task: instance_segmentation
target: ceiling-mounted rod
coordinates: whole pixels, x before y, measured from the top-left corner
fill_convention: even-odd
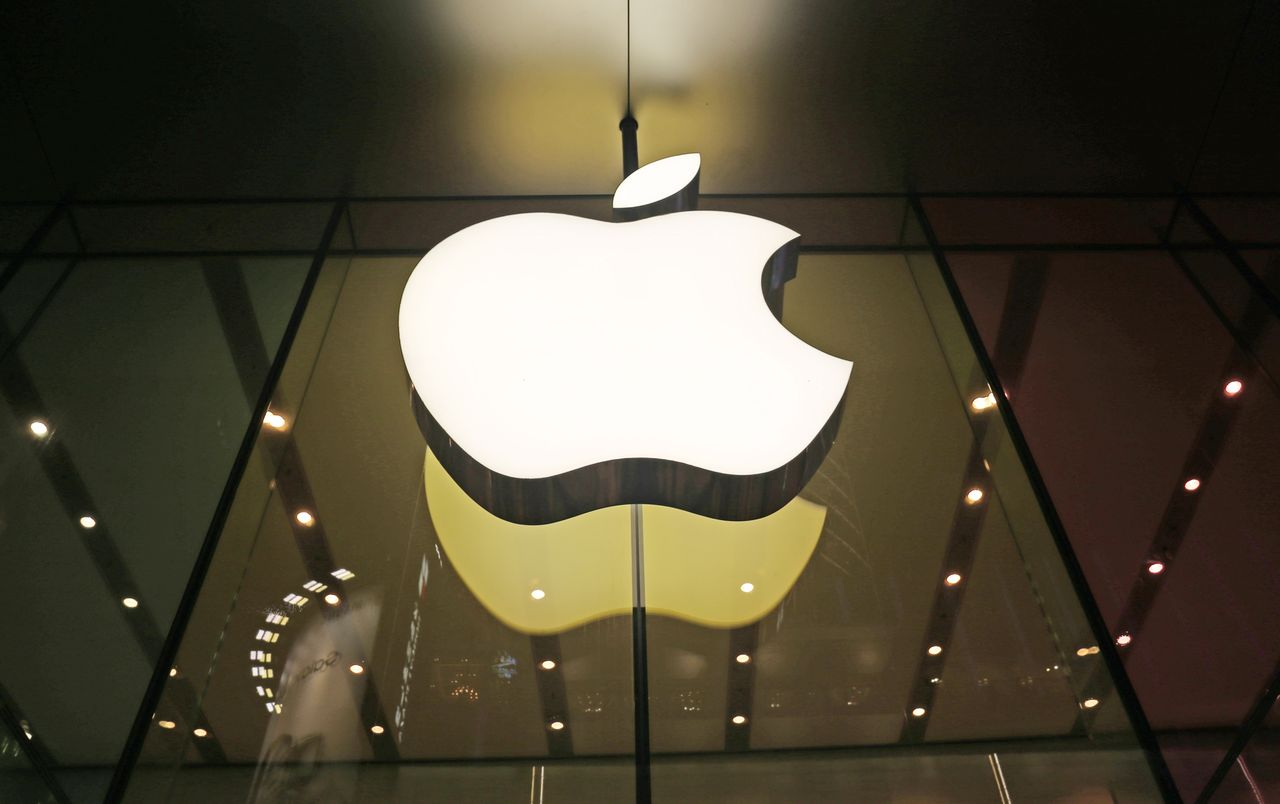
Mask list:
[[[626,12],[626,113],[619,125],[622,136],[623,158],[623,174],[624,178],[628,176],[638,168],[638,157],[637,134],[638,124],[632,114],[631,93],[631,2],[627,0]]]
[[[638,167],[638,154],[637,135],[638,123],[629,111],[619,124],[619,128],[622,134],[623,170],[624,178],[634,172]]]

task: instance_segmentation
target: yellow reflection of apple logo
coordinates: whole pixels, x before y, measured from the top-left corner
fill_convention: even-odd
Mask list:
[[[440,543],[469,590],[496,618],[517,631],[532,634],[557,633],[606,616],[631,612],[630,506],[612,506],[546,525],[519,525],[494,516],[469,497],[444,469],[430,448],[426,452],[424,483],[431,518]],[[646,611],[725,629],[755,622],[772,610],[793,586],[813,552],[825,520],[827,508],[797,497],[769,517],[745,521],[721,521],[662,506],[643,505]]]

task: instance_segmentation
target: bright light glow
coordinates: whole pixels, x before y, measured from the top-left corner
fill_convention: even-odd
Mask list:
[[[287,422],[283,416],[270,410],[265,413],[264,424],[277,430],[285,430]]]
[[[127,608],[132,609],[138,607],[139,603],[137,599],[130,597],[126,597],[122,599],[122,604]]]
[[[1076,652],[1077,657],[1084,657],[1090,655],[1090,648],[1079,648]]]
[[[984,492],[979,488],[976,487],[969,490],[965,496],[966,501],[971,505],[976,504],[982,500],[984,496]]]
[[[309,591],[316,592],[320,592],[327,589],[327,585],[315,580],[310,580],[303,584],[303,587]]]
[[[652,162],[633,172],[620,183],[614,194],[612,206],[616,209],[641,207],[663,200],[680,192],[691,183],[700,170],[700,154],[688,153],[669,157]]]
[[[306,510],[301,510],[296,513],[295,518],[297,522],[304,526],[311,526],[315,520],[313,514]]]
[[[157,726],[164,729],[173,729],[176,727],[176,723],[174,721],[161,719],[157,721]]]
[[[931,684],[937,684],[941,681],[939,677],[933,677],[929,680]]]
[[[751,658],[749,654],[741,653],[735,657],[736,662],[740,664],[744,664],[749,663]]]
[[[933,645],[928,648],[928,654],[932,656],[936,656],[942,653],[943,649],[940,645]]]
[[[371,733],[378,735],[383,734],[385,730],[383,726],[379,725],[373,725],[370,729]]]
[[[93,529],[98,524],[94,517],[86,515],[79,518],[79,523],[83,529]]]
[[[753,583],[749,582],[746,582],[740,585],[740,590],[744,593],[751,593],[755,588]]]
[[[545,478],[601,462],[641,457],[671,460],[728,475],[758,475],[785,465],[806,449],[843,401],[852,365],[799,341],[773,317],[761,292],[761,271],[769,257],[799,234],[767,220],[729,212],[689,211],[618,224],[558,214],[533,213],[499,217],[464,229],[435,246],[412,272],[400,303],[399,332],[406,368],[419,397],[446,433],[475,460],[492,471],[514,478]],[[644,367],[646,381],[637,382],[637,367]]]
[[[1226,396],[1231,397],[1237,396],[1243,390],[1243,384],[1240,380],[1234,379],[1225,384],[1223,391]]]
[[[558,721],[553,721],[548,725],[552,730],[557,731],[564,729],[564,722]]]
[[[331,574],[332,576],[340,580],[348,580],[355,577],[355,574],[344,568],[335,569]]]
[[[963,577],[958,573],[952,573],[945,577],[945,582],[947,586],[954,586],[960,583]]]
[[[541,662],[540,666],[545,670],[553,670],[556,666],[556,662],[552,660],[548,659]]]
[[[917,707],[912,710],[911,714],[915,717],[923,717],[926,713],[926,709],[922,707]]]
[[[337,605],[340,603],[340,599],[338,595],[331,593],[325,595],[324,600],[327,604],[332,605]]]
[[[178,673],[178,671],[176,667],[172,667],[169,672],[169,676],[172,677],[177,677]]]
[[[970,403],[971,407],[974,411],[980,412],[993,407],[996,405],[996,399],[993,393],[989,393],[985,395],[973,398]]]
[[[545,598],[546,594],[544,590],[535,588],[530,593],[530,597],[535,600],[541,600]]]
[[[736,715],[732,717],[732,722],[736,725],[741,725],[746,723],[747,719],[744,715]]]
[[[353,664],[349,667],[350,673],[358,675],[364,673],[365,669],[362,665],[358,664]]]
[[[33,420],[29,425],[30,431],[36,436],[42,438],[48,435],[50,430],[46,422],[39,420]]]
[[[1099,700],[1095,698],[1088,698],[1083,701],[1083,708],[1090,709],[1095,707],[1099,705]]]
[[[1183,486],[1186,491],[1191,492],[1197,491],[1201,487],[1201,482],[1198,478],[1192,477],[1184,482]]]
[[[205,728],[198,727],[192,730],[193,735],[198,738],[202,738],[207,736],[208,732]]]
[[[1116,639],[1116,644],[1123,647],[1129,645],[1132,641],[1132,636],[1127,633],[1121,633]]]
[[[1148,574],[1157,575],[1161,573],[1165,570],[1165,564],[1158,561],[1153,561],[1147,565]]]

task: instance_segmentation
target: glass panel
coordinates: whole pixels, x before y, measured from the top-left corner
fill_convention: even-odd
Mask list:
[[[66,259],[53,260],[27,259],[22,262],[0,294],[0,359],[4,356],[15,342],[23,337],[23,332],[36,316],[41,305],[51,301],[55,286],[66,276],[74,264]]]
[[[1280,197],[1261,197],[1239,198],[1207,197],[1196,199],[1196,203],[1229,241],[1248,243],[1280,243]]]
[[[72,208],[77,233],[84,250],[90,252],[213,251],[295,250],[309,252],[315,248],[332,208],[332,203],[229,203],[196,204],[81,204]],[[40,252],[62,251],[66,245],[55,237],[39,245]]]
[[[1000,373],[1012,373],[1008,386],[1012,402],[1100,608],[1112,630],[1151,723],[1158,730],[1181,788],[1194,798],[1275,666],[1280,617],[1272,601],[1273,578],[1280,569],[1280,553],[1258,538],[1280,518],[1280,500],[1273,492],[1280,480],[1280,405],[1273,382],[1238,346],[1168,254],[1132,254],[951,255],[952,267]],[[1018,361],[994,344],[1011,331],[1028,344],[1026,357]],[[1206,252],[1195,257],[1196,273],[1235,272]],[[1250,298],[1226,295],[1227,314],[1247,318]]]
[[[12,719],[9,712],[5,711],[3,720],[0,720],[0,800],[30,802],[34,804],[52,804],[58,800],[30,763],[22,743],[28,740],[23,733],[21,724],[16,724],[19,733],[10,733],[8,728]]]
[[[148,768],[136,777],[129,794],[138,800],[163,799],[171,785],[193,801],[272,800],[284,791],[325,791],[368,800],[464,799],[496,790],[520,797],[535,788],[592,799],[626,800],[633,788],[629,514],[625,508],[598,511],[557,525],[530,527],[500,522],[465,496],[428,452],[413,415],[398,341],[397,310],[414,258],[346,258],[328,262],[272,407],[285,419],[279,428],[266,422],[251,472],[241,484],[211,572],[181,650],[179,671],[201,680],[197,701],[188,704],[167,693],[147,745]]]
[[[0,204],[0,252],[17,252],[24,246],[53,208],[53,206],[18,204]]]
[[[87,771],[79,800],[100,800],[104,783],[119,754],[248,422],[249,396],[255,399],[306,267],[305,260],[262,260],[213,265],[190,260],[83,261],[76,265],[45,308],[26,313],[31,326],[0,360],[0,563],[7,572],[0,607],[12,614],[4,620],[0,679],[47,749],[56,769],[71,766]],[[226,324],[257,339],[258,361],[229,344]],[[32,263],[33,276],[57,266]]]
[[[1170,222],[1174,207],[1172,198],[1054,198],[1023,197],[1019,198],[925,198],[922,203],[941,244],[1018,244],[1041,243],[1139,244],[1157,244]]]
[[[350,207],[354,227],[356,247],[363,250],[407,250],[423,253],[448,236],[466,227],[498,216],[534,212],[551,212],[607,220],[611,220],[612,212],[609,196],[579,198],[479,199],[447,201],[367,201],[353,202]]]
[[[945,794],[957,800],[1000,800],[987,750],[953,758],[935,744],[1002,741],[1027,736],[1060,738],[1053,750],[1076,752],[1084,769],[1099,739],[1116,746],[1121,775],[1140,800],[1156,800],[1155,788],[1097,653],[1075,654],[1094,642],[1022,472],[992,411],[981,413],[969,406],[976,368],[948,300],[939,296],[937,271],[925,256],[806,255],[785,294],[784,322],[800,339],[855,363],[838,437],[820,470],[792,504],[763,521],[701,523],[645,506],[646,585],[650,613],[648,658],[654,789],[658,801],[714,796],[719,790],[770,791],[782,798],[868,800]],[[792,756],[773,751],[921,743],[931,743],[908,755],[847,752]],[[1096,773],[1060,780],[1066,794],[1104,783],[1112,761],[1099,752]],[[700,598],[674,599],[674,591],[693,584],[706,591]],[[984,493],[974,503],[965,498],[975,487]],[[748,753],[740,757],[715,757],[725,751]]]
[[[802,234],[803,247],[836,247],[854,249],[858,246],[882,246],[921,245],[918,241],[907,237],[907,221],[911,218],[906,198],[807,197],[801,196],[702,196],[699,203],[701,209],[724,210],[757,216],[782,224]]]

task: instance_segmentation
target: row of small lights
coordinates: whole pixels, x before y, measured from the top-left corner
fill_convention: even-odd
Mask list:
[[[1244,390],[1244,383],[1239,378],[1232,378],[1223,385],[1222,392],[1223,396],[1230,399],[1238,397]],[[1146,562],[1146,572],[1152,576],[1161,575],[1167,568],[1166,561],[1159,557],[1154,557]],[[1182,485],[1184,491],[1190,494],[1196,493],[1204,486],[1202,481],[1199,477],[1193,476],[1186,479]],[[1127,631],[1116,635],[1115,644],[1120,648],[1126,647],[1132,643],[1134,637]],[[1088,649],[1095,654],[1099,650],[1095,647]],[[1078,651],[1077,655],[1084,655]]]
[[[1238,397],[1244,390],[1244,382],[1237,378],[1231,378],[1222,386],[1222,395],[1230,399]],[[996,406],[996,397],[991,393],[971,399],[970,406],[976,412],[981,412]],[[1151,558],[1146,564],[1146,572],[1152,576],[1158,576],[1166,570],[1166,562],[1158,558]],[[1204,483],[1199,477],[1193,476],[1183,481],[1182,488],[1188,493],[1197,493]],[[1115,644],[1119,647],[1124,648],[1131,644],[1134,638],[1128,631],[1116,635]],[[1079,648],[1076,653],[1080,658],[1098,654],[1100,650],[1097,646]],[[972,489],[966,497],[971,503],[975,503],[981,499],[982,493],[980,489]],[[1082,703],[1083,708],[1090,709],[1097,707],[1100,702],[1095,698],[1087,698]],[[924,708],[918,707],[911,712],[916,718],[925,715]],[[940,654],[941,650],[937,645],[930,648],[931,655],[936,647]]]
[[[268,409],[264,417],[264,425],[278,431],[287,429],[288,423],[284,416]],[[315,514],[305,509],[300,509],[295,514],[295,520],[299,525],[309,528],[314,526],[317,521]],[[338,606],[341,602],[341,598],[336,594],[331,592],[324,595],[323,599],[325,603],[331,606]],[[355,576],[346,569],[337,569],[332,574],[340,580],[347,580]],[[364,664],[356,663],[349,666],[348,671],[354,675],[362,675],[365,671]],[[381,725],[375,724],[370,727],[370,732],[375,735],[382,735],[386,729]],[[307,588],[317,593],[322,592],[326,588],[323,584],[313,587],[317,582],[311,581]]]

